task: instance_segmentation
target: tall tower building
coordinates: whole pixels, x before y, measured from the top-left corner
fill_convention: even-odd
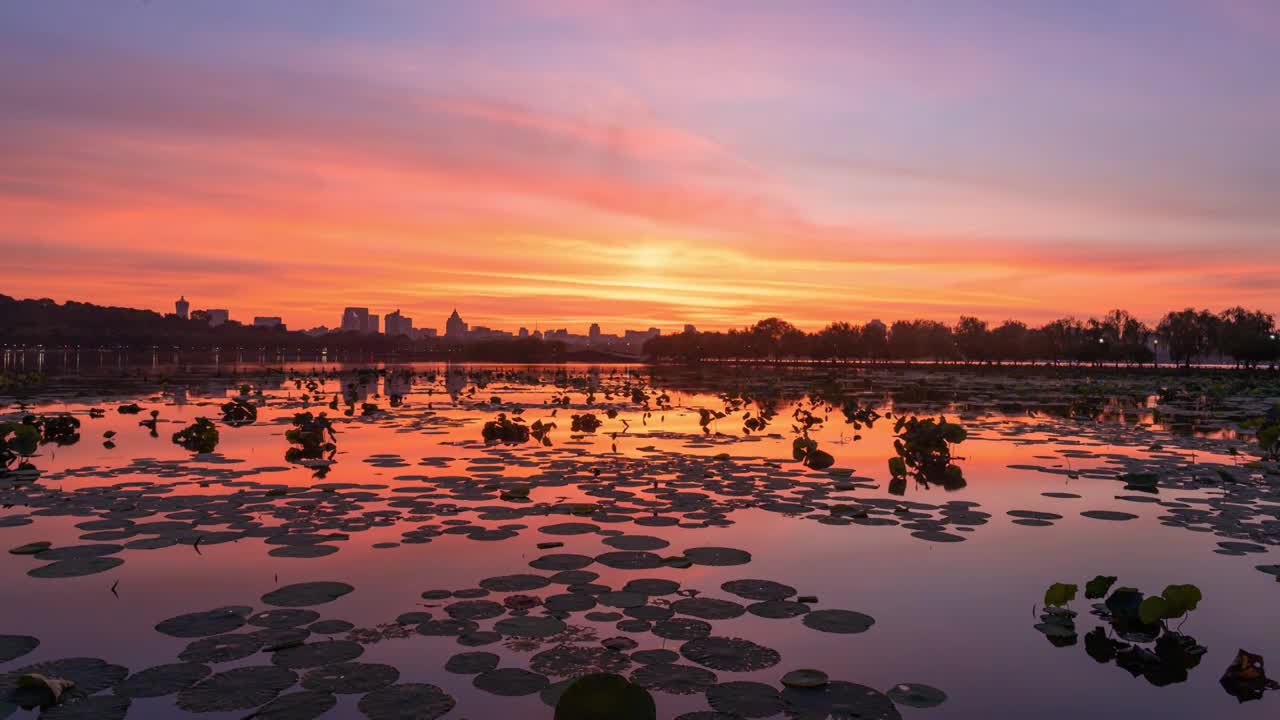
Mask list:
[[[446,337],[453,338],[461,338],[466,336],[468,332],[468,325],[460,316],[455,308],[452,313],[446,321]]]
[[[182,319],[188,319],[190,306],[189,302],[185,300],[185,296],[181,296],[179,300],[175,302],[175,311],[177,316]]]
[[[342,331],[351,331],[363,333],[367,331],[369,316],[369,312],[368,308],[354,307],[346,307],[343,313],[341,327]]]

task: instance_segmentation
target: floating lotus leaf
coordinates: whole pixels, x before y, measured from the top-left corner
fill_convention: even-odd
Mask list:
[[[310,610],[286,608],[284,609],[273,609],[260,612],[249,617],[247,622],[251,625],[268,628],[285,628],[299,626],[315,621],[320,617],[320,613]]]
[[[306,607],[324,604],[335,600],[353,591],[354,587],[345,583],[327,581],[292,584],[270,592],[262,596],[261,601],[266,604],[279,607]]]
[[[622,535],[614,537],[610,537],[603,540],[604,544],[620,550],[641,551],[651,551],[660,549],[670,546],[669,542],[657,537],[642,535]]]
[[[744,614],[746,610],[743,605],[731,601],[712,598],[698,597],[694,598],[685,598],[671,603],[670,608],[676,613],[693,616],[706,620],[721,620],[735,618]]]
[[[645,551],[633,551],[619,550],[598,555],[594,561],[609,568],[627,570],[647,570],[662,567],[663,561],[661,557],[653,553]]]
[[[651,650],[642,650],[631,653],[630,657],[632,661],[642,664],[675,663],[679,661],[680,657],[679,653],[671,650],[663,649],[655,649]]]
[[[429,620],[418,625],[416,630],[418,634],[426,636],[460,636],[472,633],[478,629],[478,625],[474,622],[467,620],[447,619]]]
[[[308,690],[339,694],[368,693],[391,685],[399,679],[400,674],[397,669],[389,665],[352,662],[343,662],[316,668],[307,672],[301,679],[301,685]]]
[[[115,685],[113,692],[117,695],[129,698],[148,698],[172,695],[193,685],[210,675],[212,671],[207,665],[191,662],[185,662],[174,664],[160,665],[137,672]]]
[[[573,570],[582,568],[596,561],[588,556],[573,554],[550,554],[537,558],[527,564],[536,569],[552,571]]]
[[[476,688],[492,694],[511,697],[528,695],[540,692],[550,685],[549,679],[544,675],[520,668],[500,668],[476,675],[473,679],[473,684]]]
[[[257,710],[250,716],[255,720],[316,720],[333,708],[337,703],[337,697],[329,692],[305,690],[281,695]]]
[[[465,652],[450,656],[445,665],[445,670],[452,673],[461,674],[477,674],[493,670],[499,665],[500,657],[496,654],[485,652]]]
[[[716,684],[706,690],[706,698],[711,707],[720,712],[744,718],[768,718],[782,713],[784,705],[779,691],[772,686],[758,682],[735,681]]]
[[[869,629],[875,622],[874,618],[865,614],[852,611],[833,609],[813,611],[805,614],[802,621],[805,626],[822,632],[846,634],[854,634],[864,632]]]
[[[42,711],[40,715],[40,720],[125,720],[132,702],[129,698],[116,695],[100,695],[91,697],[76,697]]]
[[[355,628],[354,624],[343,620],[331,619],[329,620],[322,620],[311,624],[306,628],[312,633],[323,635],[334,635],[348,632]],[[428,615],[426,619],[431,617]]]
[[[870,687],[842,681],[832,681],[820,688],[798,688],[788,687],[783,690],[782,697],[786,710],[787,717],[797,720],[825,720],[832,717],[857,718],[861,720],[901,720],[901,715],[891,699],[885,694]]]
[[[627,655],[607,647],[595,647],[576,645],[562,644],[535,654],[529,661],[530,670],[552,677],[575,677],[592,673],[612,673],[621,672],[631,665],[632,661]]]
[[[193,640],[179,655],[179,659],[185,663],[223,663],[245,658],[257,653],[263,646],[262,640],[254,634],[224,634]]]
[[[234,710],[247,710],[267,703],[296,682],[297,674],[285,668],[268,665],[240,667],[216,674],[178,693],[177,707],[190,712],[226,712]]]
[[[64,560],[28,570],[27,575],[34,578],[45,579],[60,579],[85,576],[104,572],[124,564],[124,559],[113,557],[89,557],[85,558]]]
[[[656,623],[652,629],[654,635],[661,638],[673,640],[690,640],[707,637],[710,633],[712,628],[711,624],[703,621],[686,618],[674,618]]]
[[[713,566],[731,566],[749,563],[752,557],[750,553],[743,550],[720,547],[696,547],[687,549],[682,553],[684,557],[695,564]]]
[[[252,612],[252,608],[245,606],[227,606],[206,611],[181,615],[162,621],[154,627],[156,631],[173,637],[184,638],[196,638],[222,634],[239,628],[245,625],[247,616]]]
[[[402,684],[391,686],[374,691],[364,696],[358,703],[359,710],[370,720],[437,720],[451,711],[456,703],[453,697],[438,687],[428,684]]]
[[[671,663],[658,663],[639,666],[630,674],[630,682],[644,688],[677,695],[695,694],[703,692],[717,681],[715,673],[700,667]]]
[[[565,630],[565,624],[558,619],[546,616],[524,616],[505,618],[495,623],[493,629],[507,637],[532,638],[543,638],[553,636]]]
[[[781,659],[777,651],[744,639],[737,638],[711,636],[688,641],[681,646],[680,653],[687,659],[700,665],[717,670],[736,672],[746,672],[765,669],[776,665]]]
[[[829,678],[826,673],[815,669],[797,669],[787,673],[781,678],[781,682],[785,687],[800,688],[819,688],[828,684]]]
[[[40,645],[40,640],[32,636],[18,635],[0,635],[0,663],[5,663],[26,655],[35,649]]]
[[[886,694],[892,701],[898,705],[916,708],[931,708],[942,704],[947,698],[946,693],[936,688],[927,685],[915,683],[903,683],[894,686],[888,690]]]
[[[445,612],[455,619],[462,620],[478,620],[495,618],[504,615],[506,610],[501,603],[485,600],[464,600],[445,606]]]
[[[1139,516],[1129,513],[1116,511],[1096,510],[1090,510],[1079,513],[1084,517],[1100,520],[1115,521],[1124,521],[1136,519]]]
[[[364,648],[360,643],[348,640],[324,640],[285,648],[272,654],[272,662],[277,666],[290,669],[307,668],[346,662],[359,657],[364,653]]]
[[[541,575],[525,574],[516,574],[483,579],[479,584],[481,588],[494,592],[526,592],[540,589],[548,586],[552,582],[547,578]]]
[[[803,615],[811,611],[810,605],[796,601],[782,600],[754,603],[745,609],[751,614],[770,619],[784,619]]]
[[[721,589],[732,594],[748,599],[759,601],[772,601],[783,600],[796,594],[796,588],[769,580],[751,579],[743,579],[725,582],[721,585]]]

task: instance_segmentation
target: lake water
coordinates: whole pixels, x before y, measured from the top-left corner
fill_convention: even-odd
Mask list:
[[[244,718],[283,690],[299,707],[260,718],[430,717],[430,700],[450,718],[549,717],[556,684],[596,669],[618,672],[651,689],[661,718],[800,717],[1280,717],[1280,689],[1243,704],[1218,683],[1239,649],[1280,659],[1280,583],[1256,567],[1280,565],[1280,478],[1254,462],[1256,444],[1237,424],[1275,402],[1275,379],[1222,392],[1174,379],[895,370],[705,370],[698,374],[638,368],[424,367],[320,377],[273,374],[157,380],[68,378],[5,401],[4,419],[70,413],[82,421],[75,445],[45,444],[32,460],[38,479],[0,479],[0,542],[6,549],[45,540],[52,548],[36,555],[0,553],[0,635],[35,637],[40,644],[21,655],[21,640],[0,640],[1,689],[26,667],[64,658],[103,659],[52,666],[93,694],[45,712],[47,717]],[[964,479],[938,483],[891,479],[896,420],[943,416],[968,434],[951,448]],[[1084,584],[1099,574],[1154,596],[1170,585],[1195,584],[1204,596],[1195,610],[1144,630],[1095,614]],[[332,464],[286,457],[293,416],[325,411],[337,430]],[[547,443],[484,443],[481,429],[500,414],[553,424]],[[214,453],[193,453],[170,439],[199,416],[214,420],[220,437]],[[1042,614],[1046,588],[1056,582],[1078,584],[1074,622]],[[937,688],[947,699],[926,709],[879,694],[909,682]],[[793,457],[803,419],[814,421],[807,435],[835,464],[812,470]],[[783,690],[783,674],[806,667],[827,673],[828,691]],[[341,583],[328,603],[269,592],[311,581]],[[223,422],[220,406],[238,396],[257,409],[257,421],[236,428]],[[407,715],[388,714],[387,701],[414,693],[412,684],[429,684]],[[871,427],[853,428],[845,409],[878,413]],[[182,662],[183,667],[122,681],[123,673]],[[574,432],[572,416],[591,413],[601,425]],[[36,717],[0,702],[0,716]],[[765,428],[744,431],[763,411]],[[208,617],[165,620],[222,608]],[[140,424],[156,410],[155,432]]]

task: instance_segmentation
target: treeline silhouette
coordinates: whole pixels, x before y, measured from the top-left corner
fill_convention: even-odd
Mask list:
[[[17,300],[0,294],[0,344],[23,346],[37,345],[91,348],[104,347],[136,349],[180,347],[189,348],[255,349],[260,348],[296,348],[308,350],[357,351],[375,354],[405,354],[426,359],[525,362],[559,362],[573,357],[562,342],[527,338],[460,343],[444,338],[412,339],[406,336],[371,335],[352,332],[334,332],[319,336],[277,328],[254,327],[233,321],[211,328],[204,319],[184,319],[151,311],[70,301],[60,304],[48,299]]]
[[[652,360],[667,361],[812,359],[843,362],[866,361],[994,363],[1025,362],[1146,365],[1158,361],[1157,353],[1184,367],[1212,358],[1227,358],[1239,367],[1253,368],[1276,360],[1280,352],[1273,315],[1236,306],[1218,313],[1190,308],[1168,312],[1154,329],[1125,310],[1113,310],[1102,317],[1083,320],[1067,317],[1034,328],[1012,319],[993,327],[976,317],[962,316],[954,326],[931,320],[900,320],[888,325],[875,321],[862,325],[838,321],[810,334],[779,318],[768,318],[746,328],[724,332],[689,332],[657,337],[645,343],[644,352]]]

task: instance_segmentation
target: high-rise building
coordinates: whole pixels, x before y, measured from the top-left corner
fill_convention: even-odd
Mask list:
[[[376,314],[369,314],[366,323],[364,332],[367,334],[380,334],[380,316]]]
[[[384,321],[385,334],[389,336],[413,335],[413,319],[402,315],[399,309],[395,311],[387,314]]]
[[[225,324],[229,319],[229,311],[226,309],[207,309],[208,320],[210,327],[216,327]]]
[[[518,337],[523,338],[529,338],[530,333],[527,327],[520,327],[518,331]]]
[[[455,308],[452,313],[446,321],[446,329],[445,336],[449,338],[459,339],[465,337],[468,333],[468,325],[460,316]]]
[[[283,326],[282,318],[278,316],[255,316],[253,323],[254,327],[277,328]]]
[[[190,306],[189,302],[185,300],[185,296],[181,296],[179,300],[175,302],[175,310],[178,317],[182,319],[188,319]]]
[[[367,307],[348,307],[344,309],[341,325],[341,331],[352,331],[362,333],[367,332],[369,316],[369,311]]]
[[[601,329],[598,323],[593,323],[589,325],[588,337],[593,341],[598,340],[601,334]]]

